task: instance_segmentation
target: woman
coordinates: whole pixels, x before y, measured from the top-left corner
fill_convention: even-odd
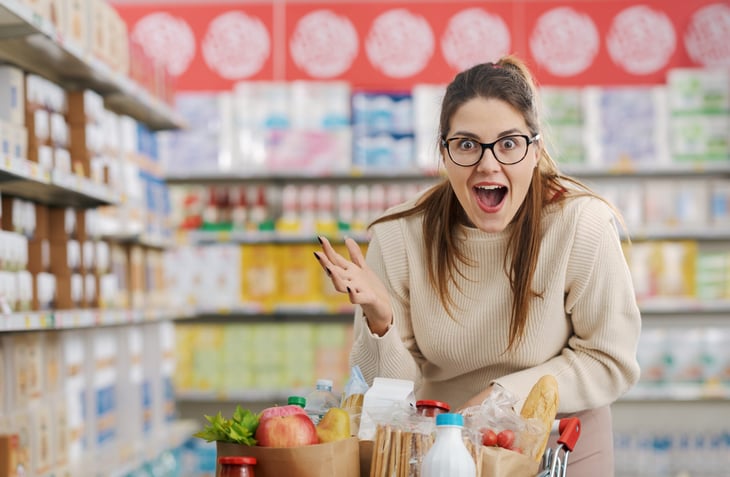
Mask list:
[[[320,238],[324,250],[315,254],[338,291],[345,292],[356,306],[354,343],[350,357],[370,382],[377,376],[414,380],[417,397],[445,401],[457,409],[481,403],[496,384],[502,386],[523,400],[541,375],[555,375],[560,388],[560,415],[577,414],[582,420],[582,437],[571,459],[570,475],[613,475],[612,431],[609,405],[629,389],[639,378],[636,350],[640,329],[640,314],[610,205],[573,179],[560,174],[544,146],[537,108],[537,89],[527,68],[515,57],[506,57],[495,63],[480,64],[457,75],[444,94],[440,120],[440,151],[447,179],[416,198],[393,208],[373,223],[366,259],[352,239],[345,240],[350,259],[337,254],[326,239]]]

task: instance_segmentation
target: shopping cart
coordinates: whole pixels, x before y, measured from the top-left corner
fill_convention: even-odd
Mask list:
[[[557,420],[559,437],[558,436],[556,448],[547,448],[543,456],[541,464],[541,470],[536,477],[565,477],[566,475],[569,455],[573,450],[581,432],[581,424],[579,418],[573,417]]]

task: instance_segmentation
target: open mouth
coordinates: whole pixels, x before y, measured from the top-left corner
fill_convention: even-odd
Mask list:
[[[505,198],[508,191],[507,187],[494,185],[487,186],[479,186],[473,187],[478,200],[482,205],[488,208],[494,208],[500,205]]]

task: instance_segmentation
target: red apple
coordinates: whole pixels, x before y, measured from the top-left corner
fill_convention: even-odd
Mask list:
[[[293,447],[317,444],[318,440],[315,425],[301,407],[293,405],[276,406],[263,410],[260,415],[259,424],[255,434],[258,445],[265,447]]]

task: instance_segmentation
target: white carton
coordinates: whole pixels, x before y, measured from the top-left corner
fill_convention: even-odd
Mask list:
[[[64,331],[62,335],[63,349],[63,364],[65,379],[65,403],[66,437],[65,441],[69,463],[80,463],[89,450],[87,411],[90,407],[90,401],[88,397],[88,390],[89,372],[88,368],[89,356],[86,340],[87,332],[80,330]]]
[[[12,65],[0,65],[0,118],[16,126],[24,126],[25,122],[24,87],[24,74],[22,70]]]
[[[374,440],[377,425],[376,420],[378,416],[396,410],[400,407],[406,408],[411,407],[415,409],[415,403],[414,384],[412,381],[389,378],[375,377],[373,384],[365,394],[363,403],[360,426],[358,436],[360,440]]]

